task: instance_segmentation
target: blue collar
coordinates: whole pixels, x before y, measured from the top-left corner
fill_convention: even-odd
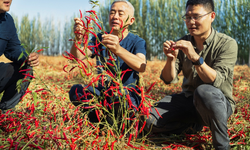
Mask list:
[[[4,17],[6,13],[7,12],[3,13],[0,13],[0,19],[1,21]]]

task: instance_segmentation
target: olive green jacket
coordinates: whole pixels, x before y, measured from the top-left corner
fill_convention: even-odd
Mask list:
[[[224,94],[231,104],[233,112],[235,108],[235,102],[232,95],[233,81],[233,74],[234,68],[237,58],[238,47],[236,41],[232,38],[222,33],[217,32],[212,27],[212,31],[210,35],[203,44],[204,48],[199,54],[203,58],[205,63],[216,71],[216,78],[214,82],[210,84],[217,88],[219,88]],[[186,97],[193,95],[195,89],[200,85],[205,83],[200,79],[194,66],[184,53],[180,50],[175,64],[176,70],[177,75],[182,71],[184,76],[182,87],[183,93],[185,93]],[[190,41],[194,46],[195,44],[194,38],[188,34],[180,39]],[[178,76],[172,81],[168,83],[164,81],[161,74],[161,79],[167,84],[172,83],[176,83],[178,80]],[[195,51],[196,49],[195,45],[194,47]]]

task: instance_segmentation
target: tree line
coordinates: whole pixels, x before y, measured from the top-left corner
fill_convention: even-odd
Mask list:
[[[186,0],[129,0],[135,8],[135,23],[130,27],[130,31],[136,33],[145,40],[147,44],[147,59],[150,60],[156,58],[161,60],[166,59],[162,50],[162,45],[165,40],[176,40],[188,33],[182,17],[185,13],[185,8]],[[16,25],[20,41],[31,48],[36,47],[48,47],[48,49],[42,53],[45,55],[61,55],[65,51],[69,51],[72,43],[68,40],[74,37],[72,29],[74,24],[73,19],[75,15],[69,20],[64,23],[61,28],[57,28],[60,24],[53,22],[53,18],[42,22],[39,16],[30,20],[29,21],[28,15],[22,17],[20,26],[18,23],[18,18],[13,15]],[[238,44],[238,57],[237,64],[248,64],[250,67],[250,52],[249,54],[250,46],[250,5],[249,0],[215,0],[215,8],[216,18],[212,25],[214,29],[230,36],[236,40]],[[98,15],[102,22],[105,30],[109,31],[110,29],[108,25],[108,16],[110,5],[114,0],[105,0],[105,3],[100,6],[98,10]]]
[[[48,18],[42,21],[39,15],[30,19],[28,15],[23,16],[19,22],[19,20],[17,16],[14,15],[16,14],[11,14],[15,22],[15,24],[17,31],[18,36],[21,43],[25,48],[25,49],[29,51],[44,48],[43,55],[54,56],[60,55],[64,53],[65,51],[69,51],[71,47],[72,43],[68,40],[74,38],[73,27],[74,24],[73,19],[75,15],[68,20],[66,20],[62,26],[60,22],[54,22],[56,21],[52,18],[48,19]]]

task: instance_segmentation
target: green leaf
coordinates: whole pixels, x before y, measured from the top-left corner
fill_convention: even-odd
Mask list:
[[[34,104],[37,105],[37,97],[38,97],[36,92],[32,92],[32,95],[34,100]]]
[[[25,61],[20,67],[21,68],[25,65]]]
[[[18,60],[20,60],[24,55],[24,53],[23,52],[19,55]]]
[[[23,81],[23,79],[19,79],[16,84],[16,89],[18,92],[19,93],[21,89],[21,85]]]

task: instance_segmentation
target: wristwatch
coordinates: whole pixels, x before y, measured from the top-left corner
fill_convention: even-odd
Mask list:
[[[201,65],[205,62],[204,61],[203,57],[200,57],[196,62],[192,62],[193,65]]]

